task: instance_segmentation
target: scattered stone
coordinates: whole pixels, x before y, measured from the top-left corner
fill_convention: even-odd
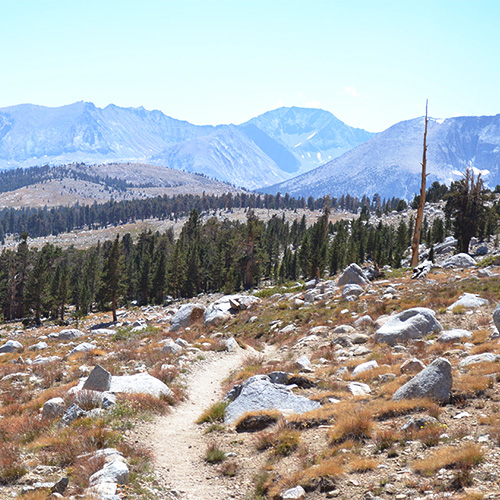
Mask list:
[[[279,414],[275,415],[270,414],[266,413],[260,414],[252,414],[245,417],[245,415],[239,420],[235,428],[237,432],[256,432],[261,431],[277,422]]]
[[[450,257],[443,262],[442,265],[443,268],[466,268],[475,267],[476,261],[469,255],[465,253],[460,253]]]
[[[354,300],[360,296],[364,291],[362,287],[356,284],[347,284],[343,287],[342,296],[343,298],[347,300]]]
[[[84,334],[83,332],[77,329],[65,329],[60,331],[57,337],[60,340],[73,340],[81,337],[85,335]]]
[[[103,483],[109,483],[126,484],[129,479],[129,470],[126,464],[121,459],[117,459],[112,462],[107,464],[99,471],[90,476],[89,480],[89,484],[92,486]]]
[[[280,496],[284,500],[302,500],[305,496],[306,493],[304,489],[300,485],[293,488],[287,490]]]
[[[42,409],[42,419],[51,419],[55,418],[60,417],[65,414],[65,409],[66,405],[64,399],[60,397],[55,397],[45,402]]]
[[[112,376],[109,372],[99,365],[96,365],[83,385],[82,389],[87,390],[98,391],[102,392],[109,391],[111,384]]]
[[[205,312],[205,307],[201,304],[193,303],[195,304],[186,304],[182,305],[174,315],[171,321],[170,332],[174,332],[179,330],[190,326],[196,322],[201,320]]]
[[[370,327],[374,325],[374,322],[370,315],[364,315],[357,319],[354,323],[354,327],[357,328],[366,328]]]
[[[459,342],[463,340],[463,339],[467,339],[471,337],[472,333],[469,331],[461,329],[452,329],[450,330],[446,330],[442,332],[440,336],[436,340],[442,343],[455,342]]]
[[[355,331],[355,329],[353,326],[349,325],[338,325],[333,331],[333,333],[338,334],[343,334],[350,333]]]
[[[488,304],[488,300],[480,297],[476,294],[464,293],[458,300],[447,308],[448,311],[453,311],[454,307],[461,306],[467,309],[475,309],[484,305]]]
[[[499,357],[493,353],[484,353],[473,355],[468,356],[461,361],[458,365],[460,369],[468,367],[469,365],[486,362],[494,362],[498,361]]]
[[[226,339],[224,343],[227,351],[230,352],[236,351],[239,347],[238,343],[237,342],[234,337],[229,337],[231,338]]]
[[[436,418],[429,416],[418,416],[416,417],[410,417],[402,427],[401,430],[403,431],[410,430],[418,430],[430,425],[434,425],[438,424],[438,420]]]
[[[373,369],[379,367],[379,366],[376,360],[372,360],[361,364],[355,367],[352,373],[352,376],[356,376],[362,373]]]
[[[66,425],[68,425],[82,416],[83,416],[87,413],[86,412],[76,404],[74,403],[66,410],[62,418],[62,422]]]
[[[80,353],[84,353],[89,352],[97,348],[98,347],[94,344],[85,342],[80,344],[73,348],[69,354],[69,356],[71,356]]]
[[[38,356],[32,362],[33,365],[42,365],[55,363],[62,360],[62,358],[58,356],[52,356],[44,357]]]
[[[236,421],[239,417],[245,413],[272,409],[300,414],[320,407],[320,404],[305,397],[295,395],[287,386],[272,383],[267,375],[257,375],[250,378],[232,390],[226,397],[232,397],[233,399],[227,407],[225,417],[225,423],[230,424]],[[238,396],[234,397],[237,392]]]
[[[23,350],[23,346],[20,342],[13,340],[9,340],[3,344],[0,348],[0,353],[7,353],[20,352]]]
[[[300,371],[307,372],[313,372],[313,369],[310,361],[308,357],[304,355],[295,361],[295,365],[299,368]]]
[[[493,321],[499,333],[500,331],[500,302],[496,307],[493,313]]]
[[[337,286],[339,287],[350,284],[357,284],[355,285],[365,286],[369,285],[369,282],[360,266],[355,263],[353,263],[347,267],[339,278],[337,282]]]
[[[183,347],[170,338],[160,342],[163,344],[162,351],[162,352],[171,354],[176,355],[180,354],[183,350]]]
[[[417,307],[402,312],[393,316],[380,327],[375,334],[375,341],[382,342],[392,345],[398,342],[405,341],[412,339],[419,339],[433,333],[440,332],[443,328],[436,318],[434,312],[430,309],[421,307]]]
[[[367,395],[371,393],[371,389],[370,388],[367,384],[358,382],[352,382],[348,384],[347,389],[352,394],[356,396],[362,396]]]
[[[51,493],[54,494],[64,495],[65,492],[69,484],[69,479],[68,477],[64,477],[54,484],[54,485],[51,489]]]
[[[408,374],[409,373],[414,374],[418,373],[424,369],[425,368],[425,364],[423,362],[416,358],[412,358],[407,360],[402,364],[400,369],[402,373]]]
[[[164,396],[171,397],[173,394],[170,388],[160,380],[146,373],[139,373],[134,375],[114,376],[112,377],[109,391],[113,393],[148,394],[157,397]]]
[[[434,250],[435,254],[438,255],[446,253],[453,251],[457,243],[457,241],[454,237],[450,236],[449,235],[442,243],[435,245]]]
[[[41,350],[47,349],[48,348],[48,344],[45,342],[41,341],[28,347],[28,350],[36,351]]]
[[[452,367],[449,361],[443,358],[438,358],[409,381],[397,390],[392,399],[398,401],[404,399],[429,398],[441,402],[448,402],[453,381],[452,372]]]

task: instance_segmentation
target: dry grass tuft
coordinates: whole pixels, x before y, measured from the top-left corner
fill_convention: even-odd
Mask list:
[[[370,471],[374,469],[379,465],[379,461],[375,459],[366,457],[355,457],[349,462],[348,467],[351,472],[355,472],[362,473]]]
[[[353,405],[349,409],[347,405],[344,405],[343,412],[339,413],[336,421],[333,427],[329,432],[329,436],[332,443],[338,443],[347,440],[354,440],[361,441],[370,438],[371,436],[374,424],[371,412],[368,408],[362,407],[359,405]]]
[[[262,432],[257,435],[255,445],[257,450],[261,451],[270,449],[273,455],[282,456],[287,456],[291,454],[299,447],[300,441],[300,434],[298,431],[290,429],[283,425],[278,425],[276,430],[269,432]]]
[[[470,470],[473,466],[482,462],[484,458],[484,453],[480,445],[468,443],[460,447],[448,446],[437,450],[427,458],[415,461],[413,465],[414,470],[421,474],[429,475],[443,468],[453,469]]]
[[[433,400],[422,398],[396,401],[390,400],[376,400],[367,405],[374,418],[382,421],[393,417],[402,416],[417,412],[426,411],[426,410],[435,417],[438,415],[440,410],[438,405]]]

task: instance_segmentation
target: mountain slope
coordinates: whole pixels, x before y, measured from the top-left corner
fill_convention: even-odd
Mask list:
[[[143,108],[123,108],[113,105],[101,109],[88,102],[78,102],[70,105],[54,108],[26,104],[0,109],[0,169],[48,164],[54,165],[75,162],[96,163],[134,161],[153,163],[176,169],[197,172],[248,188],[255,188],[276,183],[323,163],[323,158],[333,157],[369,138],[371,134],[348,127],[326,111],[298,108],[282,108],[257,117],[253,121],[240,125],[198,126],[168,117],[159,111],[148,111]],[[304,146],[299,147],[296,143],[300,138]]]
[[[264,189],[263,192],[286,192],[294,196],[322,196],[326,194],[337,196],[348,193],[357,196],[379,194],[386,198],[399,197],[410,198],[419,191],[423,139],[424,119],[421,118],[400,122],[338,158],[312,171],[277,185]],[[443,120],[429,119],[427,166],[429,184],[435,181],[449,183],[460,178],[460,173],[470,164],[478,171],[482,171],[486,183],[493,187],[500,182],[500,115],[477,117],[460,117]]]
[[[49,168],[43,167],[34,167],[24,170],[21,182],[15,182],[18,178],[17,171],[0,172],[0,207],[37,207],[82,204],[103,203],[111,200],[118,201],[166,195],[170,196],[187,194],[198,195],[204,193],[208,195],[220,195],[224,193],[240,191],[227,184],[209,179],[202,175],[189,173],[160,166],[135,163],[112,163],[103,165],[73,164]],[[21,183],[23,187],[17,187]]]
[[[270,111],[252,119],[242,126],[253,125],[283,146],[295,157],[300,165],[300,172],[304,172],[321,165],[327,161],[340,156],[347,151],[370,139],[374,134],[361,129],[350,127],[328,112],[320,109],[292,107],[283,107],[275,110]]]

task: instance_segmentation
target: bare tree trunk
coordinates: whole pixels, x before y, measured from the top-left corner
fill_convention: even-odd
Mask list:
[[[411,247],[412,249],[411,267],[415,267],[418,265],[419,249],[421,238],[421,233],[425,203],[426,189],[426,154],[427,146],[426,141],[427,137],[428,115],[428,101],[426,101],[425,127],[424,132],[423,150],[422,171],[420,201],[417,211],[414,233]]]

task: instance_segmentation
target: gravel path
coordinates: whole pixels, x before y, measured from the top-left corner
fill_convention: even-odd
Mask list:
[[[234,370],[239,367],[249,351],[238,348],[237,352],[221,354],[194,371],[188,378],[187,399],[178,406],[170,413],[141,428],[139,432],[146,445],[154,451],[155,474],[160,484],[177,492],[183,500],[222,500],[241,497],[240,486],[234,481],[223,481],[215,468],[206,466],[203,459],[206,449],[207,438],[195,422],[205,409],[221,398],[221,383]]]

